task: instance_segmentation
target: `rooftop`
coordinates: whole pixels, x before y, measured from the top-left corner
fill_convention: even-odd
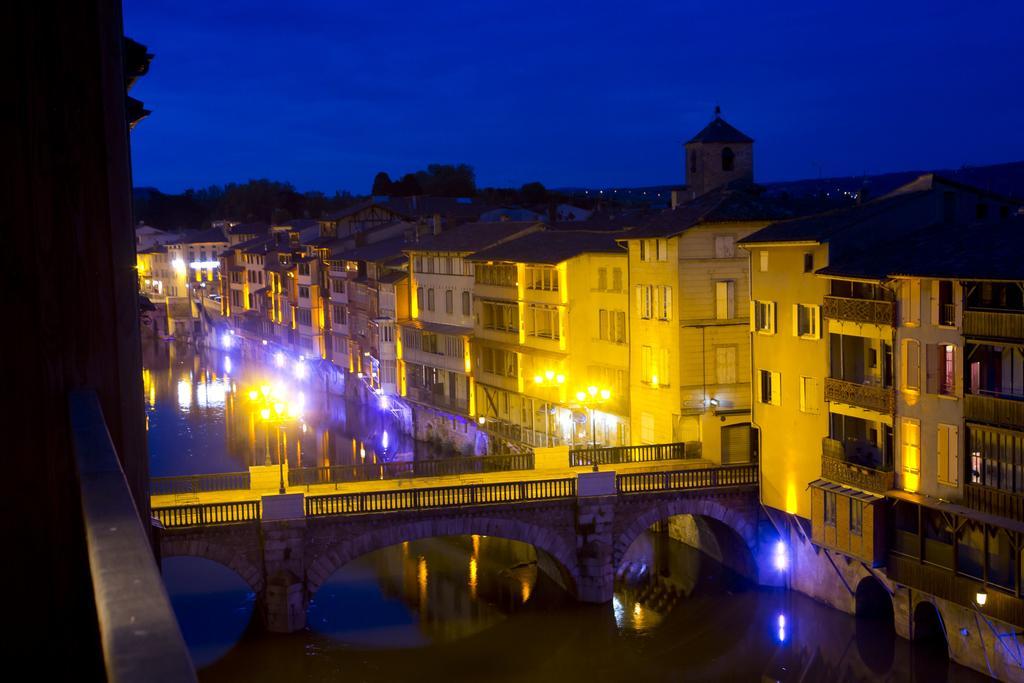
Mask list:
[[[716,106],[716,114],[714,119],[690,140],[686,144],[695,143],[752,143],[753,139],[741,132],[723,119],[720,115],[720,111]]]
[[[477,252],[468,257],[474,261],[498,261],[526,263],[556,264],[585,253],[616,253],[626,255],[625,249],[615,240],[621,235],[613,232],[577,231],[549,231],[545,230],[527,234]]]
[[[425,218],[438,214],[447,217],[466,220],[478,218],[481,214],[494,208],[471,198],[418,196],[416,197],[383,197],[373,198],[327,215],[324,220],[336,221],[351,216],[365,209],[376,206],[392,212],[406,219]]]
[[[529,232],[542,229],[545,224],[534,221],[504,221],[502,222],[480,222],[468,223],[442,232],[436,235],[431,234],[420,238],[418,242],[407,246],[404,251],[423,251],[469,253],[476,252]]]
[[[779,199],[766,196],[760,192],[758,187],[749,183],[737,182],[696,197],[692,200],[642,219],[624,238],[653,237],[672,237],[700,224],[719,223],[766,222],[788,218],[794,215],[794,210]]]

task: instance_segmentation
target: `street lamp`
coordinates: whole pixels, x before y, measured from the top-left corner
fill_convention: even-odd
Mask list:
[[[564,374],[558,373],[551,369],[547,369],[543,374],[536,374],[533,378],[534,387],[539,389],[556,388],[560,389],[564,386],[566,378]],[[550,440],[551,436],[551,412],[550,407],[552,402],[545,400],[545,437],[547,445],[552,445]]]
[[[590,427],[592,435],[592,449],[591,462],[593,471],[598,471],[598,465],[596,461],[596,433],[595,410],[597,405],[604,403],[611,399],[611,394],[610,390],[591,385],[584,391],[578,391],[576,397],[579,403],[585,408],[589,407],[590,411]]]
[[[286,403],[283,395],[283,391],[277,384],[273,387],[265,384],[260,387],[259,392],[255,389],[250,390],[249,397],[253,402],[260,401],[259,414],[264,423],[265,445],[265,464],[270,466],[269,439],[269,426],[271,422],[275,423],[279,458],[279,494],[285,494],[286,490],[283,471],[283,462],[284,454],[280,446],[280,425],[291,418],[299,416],[302,407]]]

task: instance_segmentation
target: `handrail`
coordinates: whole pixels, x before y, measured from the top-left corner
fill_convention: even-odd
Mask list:
[[[195,671],[153,556],[147,533],[140,518],[108,431],[97,395],[91,390],[71,391],[68,401],[74,452],[81,489],[81,499],[90,570],[107,679],[115,682],[156,681],[196,681]]]
[[[261,520],[261,503],[257,501],[235,501],[233,502],[198,504],[159,507],[153,508],[152,512],[155,518],[166,528],[176,528],[212,524],[257,521]]]
[[[675,443],[590,448],[586,447],[569,449],[569,467],[589,466],[593,464],[606,465],[633,462],[650,462],[666,460],[689,459],[700,459],[700,450],[692,447],[688,448],[685,442]]]
[[[530,452],[509,455],[477,456],[428,460],[400,461],[377,463],[365,463],[324,467],[291,468],[288,472],[288,483],[292,486],[302,486],[361,481],[460,475],[464,474],[502,472],[534,469],[534,454]]]
[[[616,475],[617,493],[624,494],[660,491],[752,486],[758,484],[758,464],[749,464],[702,468],[697,468],[658,472],[644,472]]]
[[[150,495],[171,495],[232,490],[244,490],[250,488],[250,474],[247,470],[243,472],[215,473],[211,474],[156,477],[150,478]]]
[[[576,477],[557,479],[410,489],[390,491],[378,491],[305,497],[306,517],[410,510],[535,500],[545,500],[572,497],[576,495]]]

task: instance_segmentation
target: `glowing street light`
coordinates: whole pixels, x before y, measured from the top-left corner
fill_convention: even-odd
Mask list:
[[[598,465],[596,461],[596,433],[595,410],[597,405],[608,401],[611,397],[611,393],[609,389],[599,387],[592,385],[587,387],[586,391],[581,390],[576,393],[576,397],[579,403],[585,408],[589,407],[590,411],[590,428],[592,435],[592,451],[591,462],[593,471],[598,471]]]
[[[977,603],[979,607],[984,607],[987,602],[987,592],[984,590],[980,590],[982,591],[977,592],[975,598]]]
[[[296,379],[303,380],[308,376],[308,368],[305,362],[301,359],[295,363],[293,369],[293,373]]]
[[[278,351],[274,355],[274,363],[277,368],[283,368],[285,364],[285,357],[283,352]]]

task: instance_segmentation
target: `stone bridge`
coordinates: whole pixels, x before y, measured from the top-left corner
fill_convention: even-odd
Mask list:
[[[652,525],[678,515],[690,515],[706,521],[702,532],[680,540],[701,547],[710,529],[720,537],[722,529],[740,553],[724,559],[762,583],[773,583],[769,542],[759,539],[759,508],[757,490],[757,465],[737,466],[617,475],[613,472],[590,472],[564,479],[310,497],[297,494],[266,496],[243,513],[212,509],[215,505],[154,509],[166,527],[159,533],[162,557],[197,556],[215,561],[236,571],[256,594],[267,629],[278,633],[302,629],[309,600],[336,570],[364,554],[406,541],[443,536],[479,534],[532,544],[542,558],[541,567],[557,567],[555,578],[581,601],[600,603],[612,599],[615,572],[633,541]]]

